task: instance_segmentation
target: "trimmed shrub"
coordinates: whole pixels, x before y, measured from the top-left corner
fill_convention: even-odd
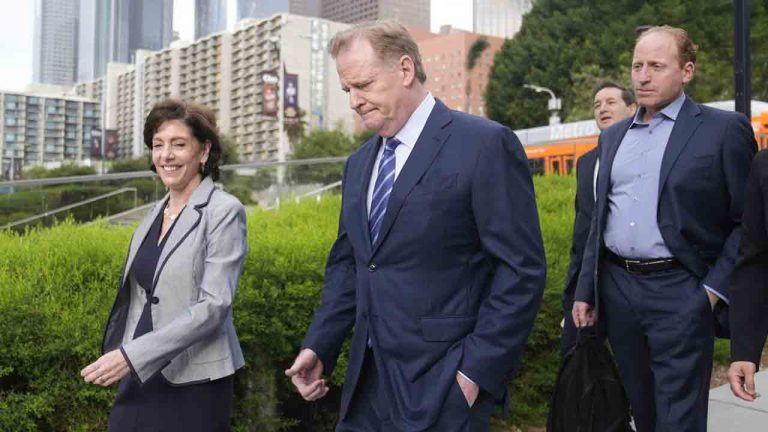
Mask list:
[[[103,329],[113,301],[132,229],[99,223],[85,226],[68,221],[52,228],[30,230],[23,234],[0,231],[0,430],[27,431],[104,431],[114,390],[84,384],[78,370],[98,358]],[[275,431],[311,425],[313,430],[332,430],[338,408],[339,386],[333,386],[330,394],[319,402],[307,404],[298,397],[282,373],[292,362],[319,301],[326,257],[336,235],[340,198],[336,196],[281,206],[277,211],[254,210],[248,217],[249,250],[234,309],[235,321],[247,364],[237,375],[233,423],[237,431]],[[543,424],[557,369],[561,310],[561,293],[568,266],[575,186],[574,177],[536,177],[535,184],[548,264],[546,295],[523,357],[523,366],[510,386],[511,414],[506,423],[520,425]],[[346,348],[333,379],[340,385],[346,365]]]

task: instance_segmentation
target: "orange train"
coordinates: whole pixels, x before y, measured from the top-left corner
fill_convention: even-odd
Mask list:
[[[575,169],[576,161],[579,157],[597,145],[599,131],[594,121],[590,120],[515,131],[524,146],[532,173],[547,175],[551,174],[566,175],[573,173]],[[759,112],[751,118],[759,150],[768,148],[768,103],[753,101],[753,112]],[[728,109],[729,103],[732,111],[733,101],[705,104]]]

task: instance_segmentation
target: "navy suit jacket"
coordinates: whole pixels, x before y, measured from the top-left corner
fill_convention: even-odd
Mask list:
[[[736,259],[747,176],[756,148],[754,133],[748,120],[743,114],[720,110],[698,104],[686,98],[670,135],[661,163],[657,223],[666,245],[672,254],[703,283],[728,299],[730,280]],[[605,250],[603,237],[608,211],[608,195],[611,183],[611,171],[617,151],[634,118],[630,117],[615,124],[600,134],[598,146],[600,150],[596,208],[585,253],[575,299],[596,305],[601,261]]]
[[[575,215],[572,238],[571,257],[563,294],[564,325],[561,340],[561,354],[564,355],[576,343],[577,333],[571,313],[575,292],[579,277],[586,243],[588,239],[595,202],[594,185],[594,176],[598,153],[598,149],[594,148],[580,157],[577,162],[576,176],[577,180],[577,189],[575,199]]]
[[[523,148],[513,132],[492,121],[450,110],[438,100],[415,146],[395,182],[376,244],[370,242],[366,201],[371,173],[382,137],[374,136],[349,158],[344,170],[338,237],[329,254],[322,300],[302,345],[316,351],[328,375],[333,368],[344,339],[354,325],[347,372],[341,400],[341,419],[345,415],[358,380],[369,337],[381,379],[390,392],[391,419],[400,430],[427,430],[437,418],[458,369],[500,401],[505,393],[509,377],[519,364],[521,354],[539,308],[545,281],[545,259],[531,177]]]
[[[575,200],[575,215],[572,238],[571,259],[569,266],[566,283],[564,290],[564,301],[571,300],[569,305],[564,304],[570,313],[574,295],[580,272],[585,246],[587,242],[595,203],[594,192],[594,173],[599,149],[595,148],[584,154],[578,159],[576,172],[577,180],[577,190]]]
[[[742,234],[737,262],[732,279],[731,290],[731,327],[732,331],[731,352],[732,361],[751,361],[759,367],[762,353],[768,333],[768,150],[761,150],[754,159],[747,186],[745,209],[743,215]]]

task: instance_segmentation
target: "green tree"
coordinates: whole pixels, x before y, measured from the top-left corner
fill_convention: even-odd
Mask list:
[[[305,135],[296,146],[293,155],[293,159],[303,159],[349,155],[359,146],[343,129],[338,123],[333,129],[314,129]]]
[[[24,169],[23,176],[26,179],[35,179],[46,178],[65,177],[83,175],[89,175],[96,174],[95,168],[86,166],[80,166],[72,164],[65,164],[57,168],[47,169],[41,166],[32,166]]]
[[[506,42],[495,58],[485,95],[489,117],[513,128],[538,126],[547,123],[547,95],[533,93],[521,86],[526,83],[541,85],[551,89],[564,101],[561,116],[567,121],[590,118],[591,90],[595,83],[603,79],[610,79],[629,86],[629,71],[635,38],[634,29],[641,25],[670,25],[685,28],[699,47],[696,76],[685,91],[696,100],[703,102],[733,98],[733,17],[732,2],[728,0],[616,0],[612,2],[601,0],[538,0],[525,18],[520,32],[512,39]],[[752,77],[753,99],[768,99],[768,85],[763,78],[768,74],[768,0],[754,0],[752,4],[751,19],[752,39]]]
[[[295,148],[292,158],[296,160],[338,156],[347,156],[357,149],[360,144],[344,131],[341,124],[337,124],[333,129],[315,129],[305,135]],[[338,163],[324,164],[294,167],[291,171],[291,176],[294,181],[300,183],[314,183],[329,184],[341,179],[342,164]]]
[[[239,163],[240,158],[239,151],[239,147],[235,141],[227,135],[221,134],[220,137],[220,143],[222,147],[221,165],[226,165],[235,164]]]
[[[290,122],[286,122],[285,129],[289,141],[292,147],[296,148],[296,146],[302,139],[305,136],[307,124],[305,117],[306,117],[306,111],[298,107],[296,118]]]
[[[109,170],[110,173],[144,171],[149,170],[151,163],[151,159],[148,155],[130,159],[118,159],[111,162]]]

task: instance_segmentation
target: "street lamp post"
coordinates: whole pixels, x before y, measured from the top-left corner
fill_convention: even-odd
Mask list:
[[[548,102],[548,109],[550,112],[549,124],[552,125],[560,124],[561,120],[559,116],[559,111],[561,108],[561,99],[556,97],[555,93],[548,88],[536,85],[530,84],[524,84],[523,87],[533,90],[538,93],[544,92],[549,94],[550,98]]]

